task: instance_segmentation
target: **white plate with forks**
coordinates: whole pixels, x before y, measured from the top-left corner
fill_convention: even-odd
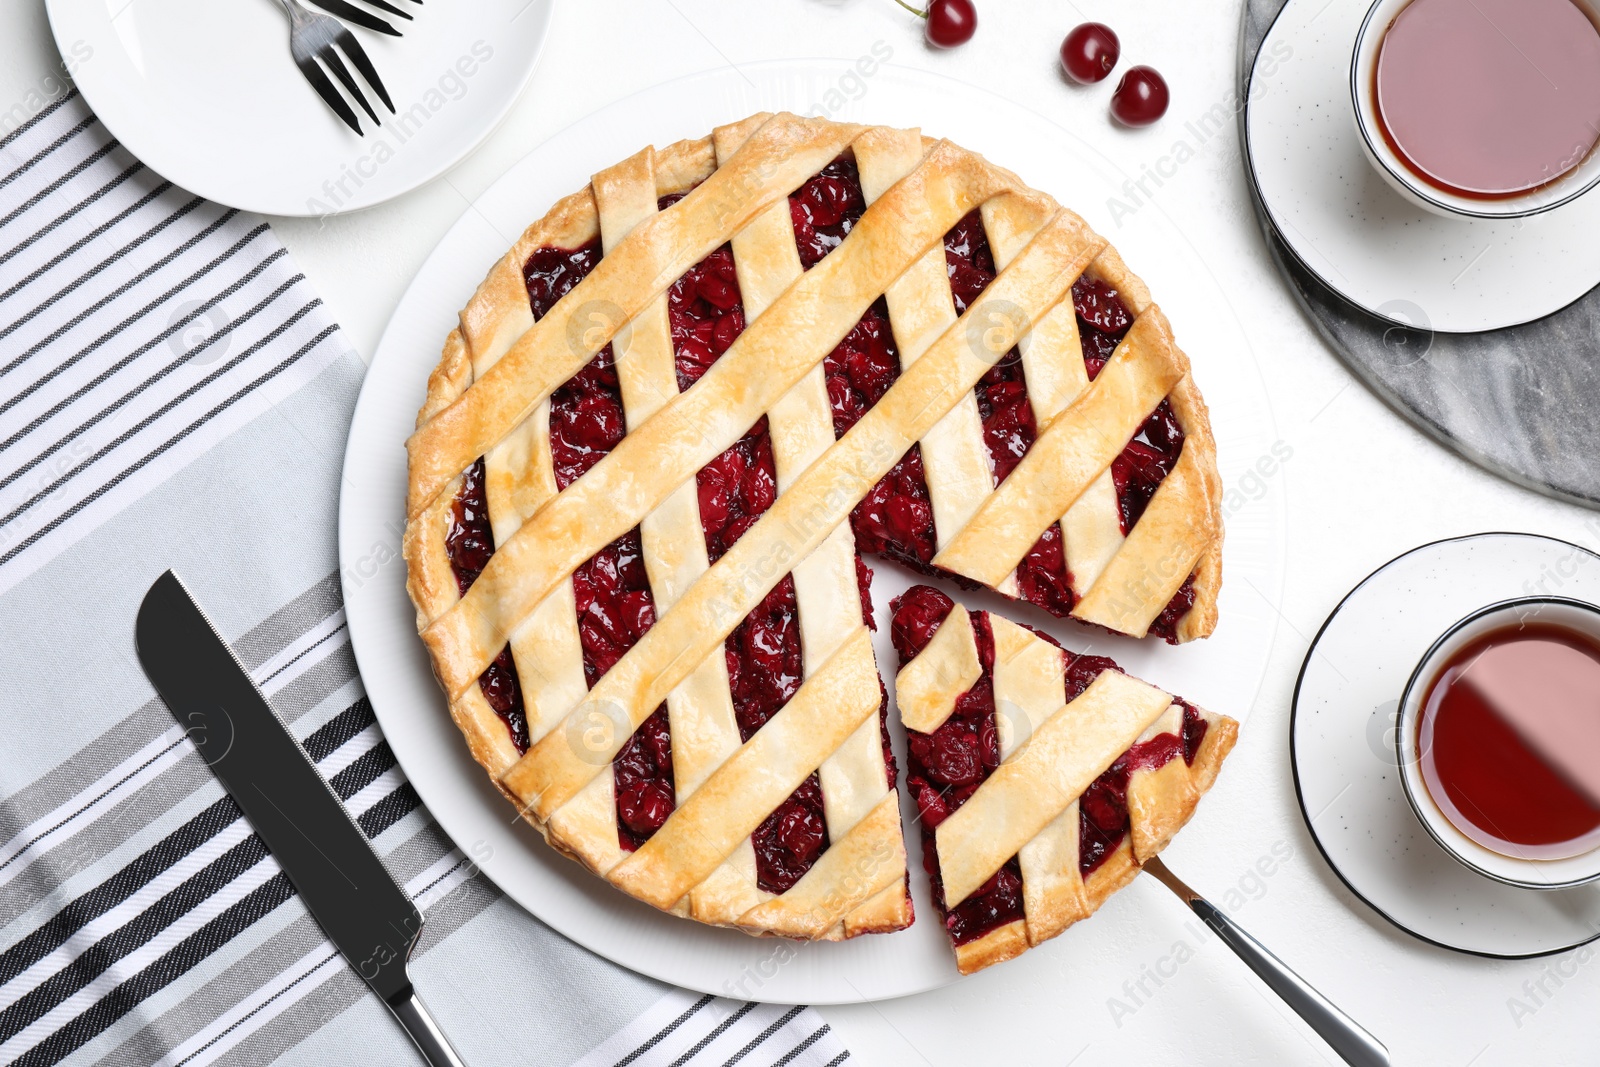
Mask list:
[[[290,58],[288,20],[276,0],[45,0],[52,28],[62,55],[74,57],[74,81],[103,124],[132,155],[171,182],[217,202],[266,214],[313,217],[366,208],[411,191],[440,175],[478,146],[498,126],[527,83],[548,31],[552,0],[393,1],[413,16],[409,22],[354,1],[403,32],[398,38],[351,26],[396,105],[392,116],[371,96],[381,126],[360,115],[364,136],[355,135],[317,95]]]

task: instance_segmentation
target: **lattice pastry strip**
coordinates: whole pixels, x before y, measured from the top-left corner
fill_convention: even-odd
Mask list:
[[[937,421],[919,443],[922,450],[936,534],[943,542],[966,525],[993,487],[991,463],[985,446],[976,395],[969,390]],[[884,293],[903,368],[912,365],[957,319],[946,269],[943,245],[931,249],[915,263]],[[864,133],[854,145],[866,200],[875,201],[920,164],[924,151],[919,131],[878,128]]]
[[[897,602],[894,637],[904,660],[895,684],[901,705],[925,710],[906,723],[912,740],[908,786],[917,794],[924,821],[924,848],[936,852],[941,906],[950,913],[958,967],[968,974],[1047,940],[1095,910],[1186,823],[1234,743],[1238,725],[1230,718],[1203,711],[1127,675],[1105,658],[1072,655],[1038,634],[992,613],[970,613],[931,587],[918,586]]]
[[[809,554],[892,465],[987,368],[987,363],[969,350],[958,323],[907,370],[887,395],[858,422],[853,430],[808,469],[678,603],[633,648],[591,692],[573,715],[589,714],[585,705],[626,708],[635,726],[683,676],[685,665],[699,661],[770,588],[751,578],[762,570],[762,561],[785,555],[797,558]],[[968,313],[979,312],[989,300],[1003,301],[1033,317],[1045,310],[1051,279],[1076,276],[1101,245],[1076,218],[1061,214]],[[541,816],[566,802],[594,777],[594,765],[575,755],[560,737],[551,734],[501,780]],[[734,355],[732,349],[683,399],[693,398]],[[595,478],[639,433],[634,433],[586,477]],[[520,531],[519,538],[564,501],[571,488]],[[752,324],[746,337],[774,315],[781,301]],[[448,615],[423,635],[450,636],[439,628]],[[868,210],[852,239],[873,215]],[[792,296],[805,283],[804,279],[788,292]]]
[[[1178,640],[1210,633],[1221,572],[1214,448],[1203,407],[1163,315],[1109,247],[1073,215],[973,154],[915,132],[760,115],[701,140],[643,152],[602,174],[532,227],[479,288],[433,377],[410,449],[408,579],[424,641],[474,754],[555,845],[651,903],[755,931],[815,938],[894,928],[910,920],[898,819],[876,721],[876,674],[856,607],[854,524],[893,476],[929,501],[935,555],[893,548],[896,556],[1031,598],[1023,573],[1052,573],[1075,617]],[[793,697],[740,744],[722,644],[792,574],[803,676]],[[636,535],[656,616],[597,677],[585,677],[573,582]],[[696,477],[766,418],[777,498],[716,555],[702,539]],[[816,771],[830,844],[785,893],[752,891],[749,826]],[[727,243],[743,317],[684,390],[673,368],[682,280]],[[612,759],[664,743],[646,721],[666,702],[677,809],[631,852],[619,837]],[[627,432],[575,468],[555,453],[556,423],[570,414],[572,383],[603,375],[611,352]],[[1052,858],[1072,850],[1065,805],[1037,826],[1024,819],[991,842],[1016,842],[1036,894],[1049,889]],[[1012,678],[1030,736],[1054,737],[1061,713],[1036,699],[1049,664],[1033,653],[1032,691]],[[1025,389],[1031,427],[997,446],[997,412]],[[1135,792],[1154,812],[1183,786],[1169,773]],[[832,747],[773,751],[795,721]],[[1158,471],[1129,496],[1127,463],[1158,452]],[[1131,690],[1114,678],[1084,708],[1129,703]],[[1030,741],[1005,761],[1025,769],[1051,751]],[[973,812],[1006,811],[1005,775]],[[1153,820],[1136,842],[1171,833]],[[787,771],[761,780],[750,761]],[[477,564],[460,564],[477,537]]]
[[[1054,308],[1018,343],[1027,378],[1029,398],[1037,426],[1044,429],[1089,387],[1090,381],[1084,361],[1075,308],[1065,301]],[[1115,483],[1109,467],[1094,478],[1060,518],[1066,565],[1075,595],[1080,599],[1094,586],[1123,543]],[[985,208],[984,223],[992,244],[997,265],[1003,268],[1025,245],[1031,233],[1009,214]],[[1096,264],[1091,264],[1088,273],[1095,274]]]
[[[904,851],[897,818],[884,824],[885,797],[894,794],[877,721],[865,720],[817,768],[830,840],[845,840],[861,821],[879,812],[878,849],[871,854],[887,867],[904,869]],[[805,675],[809,677],[846,641],[859,631],[855,543],[848,525],[840,524],[813,552],[796,563],[791,572],[795,588]],[[748,319],[756,319],[803,273],[787,203],[774,204],[731,240]],[[833,428],[823,370],[819,365],[803,376],[768,413],[779,493],[787,491],[797,476],[833,444]],[[890,884],[869,902],[847,916],[840,935],[907,924],[911,918],[909,898],[903,890]],[[713,138],[720,161],[733,157],[749,134],[748,124],[717,129]]]

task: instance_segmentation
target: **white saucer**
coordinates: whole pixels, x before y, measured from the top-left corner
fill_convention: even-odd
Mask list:
[[[1280,237],[1304,267],[1340,296],[1368,312],[1400,324],[1449,333],[1477,332],[1522,324],[1558,311],[1600,284],[1600,195],[1590,195],[1531,219],[1498,221],[1449,219],[1432,215],[1400,198],[1363,157],[1349,99],[1349,67],[1353,45],[1367,5],[1349,0],[1288,0],[1267,32],[1251,69],[1244,120],[1245,155],[1256,193]]]
[[[106,0],[45,0],[56,44],[72,66],[75,83],[106,128],[141,162],[180,187],[228,206],[274,215],[319,216],[369,207],[410,191],[440,175],[480,144],[499,124],[526,85],[547,34],[552,0],[475,0],[469,3],[399,1],[414,20],[382,16],[404,34],[396,38],[358,28],[352,30],[375,67],[397,110],[391,117],[374,95],[368,98],[386,125],[378,130],[361,114],[365,137],[353,133],[316,94],[290,59],[288,19],[274,0]]]
[[[1406,801],[1399,776],[1393,730],[1401,692],[1417,662],[1448,626],[1488,603],[1541,592],[1600,604],[1600,556],[1564,541],[1529,534],[1487,533],[1422,545],[1378,569],[1347,595],[1312,642],[1297,684],[1291,726],[1291,747],[1298,797],[1313,838],[1336,873],[1354,893],[1396,926],[1432,944],[1485,956],[1519,958],[1559,952],[1600,937],[1600,885],[1548,891],[1516,889],[1473,872],[1445,853],[1428,834]]]
[[[743,64],[658,86],[604,108],[552,138],[515,166],[466,211],[429,257],[397,306],[366,377],[350,430],[340,511],[340,559],[351,639],[365,684],[387,740],[435,820],[507,895],[568,938],[626,967],[690,989],[780,1003],[857,1003],[920,992],[953,982],[958,976],[913,843],[911,880],[919,918],[909,930],[833,944],[795,944],[751,937],[667,916],[614,890],[549,848],[492,787],[452,725],[417,634],[399,554],[406,485],[404,439],[409,435],[440,345],[482,276],[530,222],[595,172],[651,143],[662,146],[763,109],[815,113],[853,59]],[[1129,671],[1207,706],[1243,719],[1260,687],[1277,627],[1285,557],[1281,447],[1258,366],[1228,299],[1191,244],[1161,211],[1140,211],[1117,230],[1103,207],[1128,177],[1057,124],[983,89],[925,72],[885,66],[871,75],[871,92],[830,115],[836,119],[923,127],[986,155],[1081,211],[1101,232],[1115,232],[1122,256],[1149,283],[1195,362],[1194,373],[1210,407],[1227,494],[1223,505],[1228,528],[1220,626],[1213,638],[1178,648],[1106,636],[1016,605],[1001,609],[1057,635],[1067,647],[1113,655]],[[1126,959],[1116,922],[1086,922],[1039,953],[1070,953],[1078,960]],[[895,659],[888,640],[887,602],[918,579],[892,564],[874,561],[878,661],[892,687]],[[1197,884],[1218,884],[1237,876],[1226,848],[1192,851]],[[892,713],[890,730],[904,768],[904,735]],[[1186,833],[1206,834],[1204,809]],[[970,605],[999,607],[979,597],[956,594]]]

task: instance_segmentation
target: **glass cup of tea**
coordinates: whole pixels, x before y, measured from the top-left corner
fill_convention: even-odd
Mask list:
[[[1402,784],[1408,800],[1425,829],[1455,859],[1487,877],[1522,888],[1554,890],[1600,880],[1600,608],[1577,600],[1532,596],[1489,605],[1460,620],[1437,639],[1413,671],[1401,697],[1397,737]]]
[[[1405,199],[1434,214],[1465,219],[1512,219],[1543,213],[1576,199],[1600,181],[1600,0],[1374,0],[1356,36],[1350,70],[1350,93],[1359,142],[1371,166]]]

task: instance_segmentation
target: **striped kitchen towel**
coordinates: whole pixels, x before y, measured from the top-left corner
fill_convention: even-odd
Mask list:
[[[193,197],[150,172],[118,145],[73,90],[0,139],[0,721],[0,1062],[24,1065],[420,1063],[397,1026],[320,934],[286,879],[154,695],[132,656],[133,618],[146,587],[169,566],[180,572],[428,919],[412,975],[469,1064],[841,1064],[849,1055],[813,1010],[746,1004],[677,991],[629,973],[564,940],[500,895],[437,828],[400,772],[366,702],[350,651],[338,583],[335,529],[343,446],[363,366],[263,220]]]

